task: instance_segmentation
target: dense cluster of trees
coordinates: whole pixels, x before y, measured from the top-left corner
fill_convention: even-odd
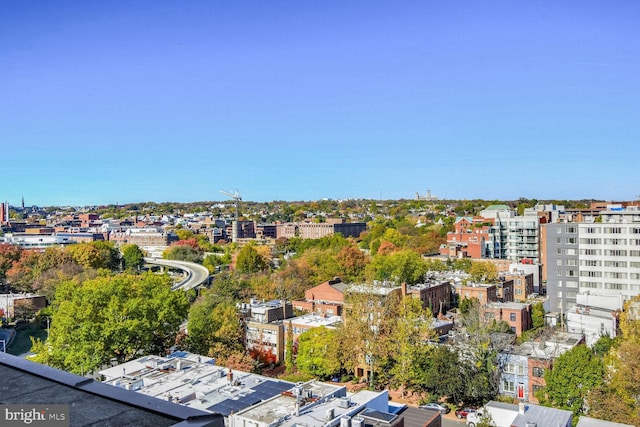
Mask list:
[[[186,316],[189,304],[184,292],[171,292],[171,281],[168,276],[149,273],[143,275],[109,274],[87,280],[65,280],[57,286],[54,299],[48,311],[52,318],[50,333],[46,343],[36,342],[31,350],[36,353],[35,360],[49,365],[80,374],[94,371],[108,364],[113,360],[120,363],[148,354],[162,353],[173,344],[180,325]]]

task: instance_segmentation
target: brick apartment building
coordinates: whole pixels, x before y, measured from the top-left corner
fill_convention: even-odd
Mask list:
[[[531,304],[510,302],[493,302],[486,305],[484,309],[486,313],[491,313],[496,321],[504,321],[509,324],[510,329],[518,336],[523,332],[532,328],[531,308]]]
[[[292,301],[293,308],[304,312],[313,313],[319,313],[329,315],[336,315],[341,316],[345,300],[345,292],[348,286],[347,284],[342,282],[339,278],[336,278],[322,283],[306,291],[304,299],[296,300]]]

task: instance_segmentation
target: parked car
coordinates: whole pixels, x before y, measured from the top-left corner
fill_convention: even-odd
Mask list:
[[[420,405],[420,408],[433,410],[441,412],[442,414],[446,414],[450,412],[450,408],[448,406],[437,403],[426,403],[428,404]]]
[[[467,407],[459,409],[458,408],[455,412],[456,417],[460,419],[465,418],[471,413],[475,413],[477,410],[477,408]]]

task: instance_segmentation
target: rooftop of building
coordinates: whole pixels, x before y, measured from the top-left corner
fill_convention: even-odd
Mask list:
[[[491,302],[487,304],[487,308],[496,309],[518,310],[522,310],[525,309],[531,305],[530,303],[507,302]]]
[[[495,205],[490,205],[485,208],[484,210],[511,210],[511,209],[508,205],[502,204],[493,204]]]
[[[378,295],[385,296],[389,294],[394,291],[401,289],[399,285],[394,282],[386,282],[388,281],[381,282],[375,281],[371,284],[351,284],[348,288],[348,292],[361,293],[369,293]]]
[[[632,425],[628,424],[616,423],[618,422],[605,421],[593,418],[583,416],[578,419],[577,427],[633,427]]]
[[[191,408],[209,412],[215,412],[227,416],[232,412],[236,412],[268,399],[292,388],[295,384],[259,375],[235,370],[215,365],[215,359],[181,351],[177,351],[166,357],[156,356],[147,356],[98,372],[106,378],[106,382],[117,387],[132,390],[142,394],[176,402]]]
[[[323,315],[315,313],[309,313],[304,315],[292,318],[287,319],[286,322],[291,322],[292,324],[306,326],[311,328],[323,326],[327,327],[331,327],[336,325],[342,322],[342,316],[333,316]]]
[[[583,342],[583,338],[582,334],[563,332],[555,332],[552,336],[542,338],[536,341],[528,341],[516,346],[509,346],[504,352],[510,354],[528,357],[532,358],[548,360],[559,356],[579,344]]]
[[[406,406],[389,402],[388,390],[377,392],[365,390],[348,395],[345,388],[333,385],[333,389],[326,388],[318,393],[307,388],[310,383],[305,383],[297,386],[292,393],[279,396],[234,415],[234,417],[268,425],[278,424],[285,427],[322,425],[327,426],[335,426],[340,425],[343,419],[359,419],[362,426],[366,424],[365,420],[369,420],[370,425],[383,425],[392,423],[400,416],[398,415]]]
[[[567,319],[576,315],[602,319],[610,319],[618,314],[615,311],[610,309],[591,306],[587,306],[579,304],[577,304],[567,310],[566,313]]]
[[[224,421],[221,415],[198,410],[94,381],[94,380],[42,365],[4,353],[0,353],[0,403],[6,404],[37,405],[35,404],[69,405],[69,421],[72,426],[89,426],[102,425],[109,426],[130,425],[156,427],[172,426],[177,427],[223,427]]]
[[[529,427],[530,423],[534,423],[538,426],[564,426],[571,425],[571,421],[573,417],[572,411],[564,410],[543,406],[530,404],[526,404],[524,407],[524,413],[519,413],[511,423],[511,427]]]

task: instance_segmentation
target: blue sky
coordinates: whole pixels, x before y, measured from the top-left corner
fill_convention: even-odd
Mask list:
[[[220,190],[238,190],[245,200],[314,200],[324,198],[414,198],[416,191],[449,198],[634,199],[640,195],[640,2],[634,1],[360,1],[102,1],[98,2],[54,1],[32,3],[15,0],[0,2],[0,94],[1,198],[18,205],[23,194],[27,205],[83,205],[134,202],[225,200]]]

